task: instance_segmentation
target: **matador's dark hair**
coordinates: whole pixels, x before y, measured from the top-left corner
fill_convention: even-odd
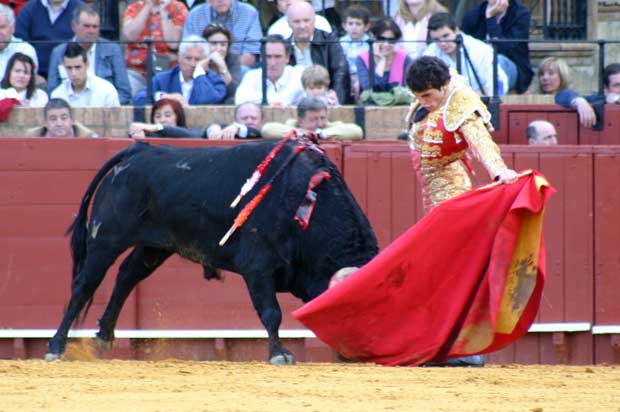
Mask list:
[[[408,86],[412,92],[420,92],[432,89],[439,89],[450,81],[450,74],[449,67],[441,60],[435,57],[429,56],[423,56],[414,60],[411,64],[407,73],[406,81]]]

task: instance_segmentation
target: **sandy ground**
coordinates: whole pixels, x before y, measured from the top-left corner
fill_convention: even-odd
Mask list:
[[[369,364],[303,363],[292,366],[272,366],[265,363],[201,362],[169,360],[156,362],[87,360],[47,362],[40,360],[2,360],[0,364],[0,411],[85,411],[90,412],[107,411],[216,411],[220,412],[289,411],[315,412],[336,411],[475,411],[556,412],[587,411],[620,412],[620,366],[489,366],[482,368],[435,368],[383,367]]]

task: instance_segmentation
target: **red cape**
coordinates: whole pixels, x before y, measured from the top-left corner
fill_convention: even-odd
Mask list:
[[[516,184],[494,185],[469,192],[441,204],[351,276],[294,312],[293,315],[324,341],[346,358],[388,365],[417,365],[430,361],[442,361],[448,358],[491,352],[506,346],[526,333],[537,312],[545,276],[545,256],[542,238],[542,217],[545,204],[554,190],[540,173],[532,172],[520,178]]]

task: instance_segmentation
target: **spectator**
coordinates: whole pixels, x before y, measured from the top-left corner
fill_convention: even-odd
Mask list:
[[[259,41],[262,37],[262,32],[258,12],[252,5],[235,0],[209,0],[209,4],[204,4],[194,8],[189,14],[184,26],[183,33],[183,37],[190,35],[202,35],[205,26],[213,22],[219,23],[226,27],[232,34],[235,41],[231,47],[233,51],[241,56],[241,64],[247,67],[253,67],[256,63],[257,57],[260,53],[260,45]]]
[[[32,58],[36,69],[38,66],[38,61],[36,52],[33,46],[19,38],[14,36],[15,28],[15,16],[13,10],[4,4],[0,4],[0,75],[4,76],[8,61],[15,53],[20,52]]]
[[[166,98],[162,98],[155,103],[152,108],[150,118],[150,123],[134,122],[130,125],[129,132],[129,137],[137,138],[143,137],[197,138],[202,137],[202,133],[198,130],[189,128],[187,126],[185,113],[182,105],[178,100]]]
[[[60,98],[51,98],[44,108],[44,126],[37,127],[27,130],[26,137],[98,137],[98,135],[77,121],[74,122],[71,107],[67,101]]]
[[[526,130],[528,145],[557,145],[557,133],[555,128],[550,122],[543,120],[536,120],[531,122],[528,126]]]
[[[474,7],[465,14],[462,23],[462,31],[482,41],[498,39],[528,39],[530,28],[530,12],[519,0],[488,0]],[[529,48],[527,42],[497,42],[496,47],[498,54],[498,62],[508,77],[509,90],[514,90],[518,93],[523,93],[528,90],[532,80],[533,72],[529,58]]]
[[[334,90],[329,89],[330,80],[328,71],[322,65],[313,65],[304,69],[302,73],[301,80],[304,93],[301,97],[304,98],[308,97],[321,99],[328,107],[339,105],[338,98]]]
[[[296,64],[307,67],[313,64],[320,64],[328,70],[331,80],[330,88],[335,90],[341,104],[349,103],[351,90],[348,64],[337,36],[315,28],[315,12],[311,5],[304,1],[292,3],[287,10],[287,18],[293,32],[292,39],[294,47],[294,53],[291,57],[291,64]]]
[[[63,99],[70,103],[72,107],[112,107],[120,105],[118,93],[111,83],[95,75],[88,72],[89,61],[85,50],[75,42],[72,42],[67,45],[63,58],[63,66],[67,73],[67,79],[60,83],[58,87],[52,91],[50,97]]]
[[[358,125],[351,123],[345,123],[340,121],[330,122],[327,119],[327,106],[321,99],[313,98],[306,98],[301,100],[297,108],[297,119],[290,119],[283,123],[271,122],[265,124],[261,131],[264,138],[280,138],[290,131],[295,129],[301,134],[313,133],[322,139],[332,138],[339,139],[349,139],[347,140],[360,139],[363,137],[363,131]]]
[[[196,7],[205,3],[207,1],[205,0],[178,0],[185,5],[188,10],[191,10]]]
[[[372,23],[370,30],[370,34],[375,40],[373,44],[374,67],[374,71],[373,75],[374,79],[373,91],[377,91],[382,92],[389,91],[395,87],[405,85],[407,69],[413,60],[404,50],[398,50],[394,47],[402,35],[398,25],[390,18],[385,17],[377,20]],[[357,57],[356,62],[361,91],[370,90],[369,56],[369,52],[363,52]]]
[[[49,65],[49,60],[52,50],[58,42],[68,41],[73,35],[71,28],[71,21],[74,9],[83,4],[81,0],[30,0],[21,10],[16,19],[16,33],[17,37],[32,42],[36,51],[38,60],[38,72],[42,77],[47,78],[47,73]]]
[[[153,96],[155,101],[164,98],[175,99],[184,106],[191,105],[218,104],[222,103],[226,95],[226,85],[223,79],[215,72],[209,68],[208,59],[209,47],[206,41],[200,36],[191,35],[184,39],[179,48],[179,64],[173,68],[158,74],[153,79]],[[146,105],[146,89],[144,89],[134,97],[134,105]]]
[[[483,42],[468,35],[461,33],[452,16],[448,13],[441,13],[433,14],[428,23],[429,37],[434,42],[422,54],[430,56],[437,57],[453,69],[457,69],[457,44],[455,40],[462,39],[459,56],[461,67],[461,74],[472,89],[482,95],[491,95],[493,91],[493,51],[491,47]],[[498,94],[504,94],[507,90],[507,78],[502,69],[498,65]]]
[[[296,102],[303,93],[303,88],[301,82],[301,76],[304,68],[300,66],[294,67],[288,63],[291,56],[289,42],[279,35],[269,35],[264,38],[265,46],[267,97],[267,104],[275,106],[288,106]],[[262,101],[262,67],[247,72],[237,89],[235,97],[235,104],[238,105],[245,102],[252,102],[260,105]]]
[[[127,44],[127,52],[126,65],[133,97],[141,89],[146,86],[146,70],[147,46],[143,41],[148,38],[153,39],[153,57],[154,71],[159,72],[164,71],[173,67],[177,59],[176,51],[178,50],[184,23],[188,12],[184,4],[176,0],[142,0],[130,4],[125,11],[123,21],[122,32],[126,40],[131,42]]]
[[[250,102],[246,102],[235,107],[234,114],[234,121],[231,125],[225,126],[218,124],[212,124],[204,131],[208,139],[217,140],[248,139],[262,138],[261,131],[263,119],[263,111],[260,105]]]
[[[369,50],[369,46],[367,42],[369,37],[367,33],[369,26],[370,14],[369,10],[365,7],[357,5],[352,5],[347,8],[344,13],[344,17],[343,28],[347,34],[340,38],[340,43],[348,63],[351,84],[352,98],[356,102],[360,92],[359,81],[357,73],[356,59],[359,54]]]
[[[209,68],[213,70],[223,79],[226,84],[226,96],[223,104],[234,104],[234,97],[241,78],[241,69],[240,56],[229,49],[232,42],[232,33],[225,27],[218,23],[211,23],[205,27],[202,35],[208,42],[210,53],[203,65],[207,64]]]
[[[428,22],[432,14],[447,11],[445,7],[435,0],[399,0],[394,20],[401,30],[403,39],[401,46],[409,55],[413,59],[421,56],[427,45]]]
[[[34,107],[44,107],[49,100],[46,92],[36,87],[35,73],[36,67],[34,62],[30,56],[17,52],[10,58],[3,78],[0,84],[0,99],[7,98],[14,98],[20,101],[21,106]]]
[[[311,2],[315,13],[322,13],[330,24],[336,31],[340,30],[342,22],[341,23],[341,18],[335,6],[335,0],[312,0]]]
[[[307,1],[305,0],[277,0],[277,9],[283,15],[275,21],[269,28],[267,34],[279,34],[288,39],[292,34],[292,30],[289,24],[286,16],[286,12],[290,4],[295,1]],[[317,28],[326,32],[331,33],[332,31],[332,27],[325,17],[317,14],[315,23]]]
[[[595,109],[599,103],[620,104],[620,64],[615,63],[606,66],[603,71],[604,97],[596,93],[586,96],[579,96],[577,92],[567,87],[559,90],[555,96],[555,103],[568,108],[576,109],[578,111],[580,122],[583,126],[588,127],[593,124],[588,107]]]
[[[129,104],[131,100],[131,90],[126,69],[123,52],[119,45],[99,36],[100,28],[100,16],[98,10],[91,4],[85,4],[75,9],[71,26],[75,35],[72,41],[77,42],[87,53],[89,63],[89,72],[112,83],[115,87],[119,95],[120,104]],[[50,92],[56,88],[60,82],[67,78],[67,74],[62,63],[67,44],[63,43],[55,47],[51,53],[48,74],[48,91]]]
[[[563,59],[554,57],[547,57],[540,62],[537,71],[538,82],[537,83],[537,93],[546,94],[555,94],[561,90],[568,88],[571,82],[571,75],[569,66]]]

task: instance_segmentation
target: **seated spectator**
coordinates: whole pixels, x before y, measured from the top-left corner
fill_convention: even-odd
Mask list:
[[[4,75],[9,59],[16,53],[21,53],[30,57],[34,63],[35,67],[38,67],[38,61],[36,52],[33,46],[19,38],[14,36],[15,28],[15,16],[13,10],[4,4],[0,4],[0,76]]]
[[[88,70],[89,63],[86,52],[79,44],[72,42],[67,45],[63,58],[63,66],[69,77],[57,86],[52,92],[50,97],[64,99],[73,107],[109,107],[120,106],[119,97],[117,90],[111,83],[93,74],[90,74]]]
[[[133,96],[146,85],[146,70],[147,44],[143,41],[148,38],[153,39],[153,65],[156,73],[167,70],[173,67],[177,59],[177,54],[185,20],[188,13],[184,4],[176,0],[143,0],[129,4],[124,13],[122,31],[125,40],[130,41],[127,45],[126,62],[127,71]]]
[[[374,70],[373,76],[374,84],[372,90],[380,92],[390,91],[394,87],[406,85],[406,77],[407,69],[412,61],[411,57],[403,50],[396,49],[396,44],[402,35],[401,31],[394,21],[390,18],[382,18],[373,22],[370,29],[370,34],[375,40],[373,44]],[[363,52],[357,57],[356,62],[361,91],[370,90],[369,56],[369,52]]]
[[[493,49],[487,44],[460,31],[453,17],[448,13],[435,13],[429,20],[428,25],[429,40],[435,41],[422,53],[424,55],[437,57],[453,69],[457,69],[457,59],[460,59],[461,74],[472,89],[482,95],[493,95]],[[508,89],[507,77],[499,65],[497,69],[498,77],[498,95],[506,93]],[[456,40],[462,39],[461,48],[457,46]],[[457,51],[461,51],[457,57]]]
[[[487,0],[474,7],[465,14],[461,27],[464,32],[482,41],[490,39],[528,39],[530,32],[530,13],[527,7],[517,0]],[[518,93],[523,93],[527,91],[532,81],[533,73],[529,58],[529,48],[527,42],[497,42],[496,47],[498,54],[498,63],[506,74],[508,79],[509,90],[514,90]]]
[[[304,1],[299,1],[291,4],[287,10],[287,20],[293,31],[291,39],[294,47],[291,59],[291,64],[307,67],[313,64],[323,65],[329,72],[331,81],[330,88],[336,91],[340,103],[345,104],[351,102],[351,89],[348,64],[338,38],[334,33],[329,33],[315,28],[315,12],[312,5]]]
[[[235,0],[212,0],[192,9],[188,16],[183,29],[183,38],[192,35],[201,35],[207,25],[213,22],[222,24],[231,32],[235,41],[231,47],[232,51],[240,55],[242,66],[252,67],[257,63],[257,58],[260,54],[260,40],[263,36],[259,18],[258,11],[252,5]]]
[[[52,50],[58,42],[62,42],[69,41],[73,35],[71,28],[71,21],[74,9],[81,5],[83,1],[77,0],[30,0],[21,10],[17,16],[15,30],[17,37],[24,39],[32,43],[36,51],[38,60],[38,73],[45,78],[47,78],[50,57]]]
[[[158,74],[153,79],[153,97],[155,101],[164,98],[177,99],[183,106],[192,105],[217,104],[223,102],[226,95],[226,85],[223,79],[214,71],[209,68],[207,57],[209,53],[209,47],[207,43],[202,37],[193,35],[184,39],[179,48],[179,64],[173,68]],[[147,103],[145,88],[134,97],[134,105],[143,105]]]
[[[225,126],[218,124],[212,124],[204,131],[208,139],[215,140],[250,139],[262,138],[261,131],[263,119],[263,111],[260,105],[250,102],[246,102],[235,107],[234,114],[234,121],[231,125]]]
[[[339,121],[329,122],[327,119],[327,106],[322,100],[315,98],[306,98],[301,101],[297,107],[297,119],[288,119],[285,123],[271,122],[264,124],[261,131],[264,138],[281,138],[293,129],[297,130],[299,134],[306,134],[309,132],[316,134],[319,138],[324,139],[332,138],[337,139],[349,139],[347,140],[360,139],[363,137],[363,131],[358,125],[351,123],[346,123]]]
[[[399,44],[413,60],[414,59],[421,56],[427,46],[426,42],[428,33],[428,21],[433,14],[447,11],[447,9],[435,0],[399,0],[396,9],[391,11],[395,12],[394,20],[402,32],[403,41]]]
[[[98,135],[77,121],[74,122],[71,107],[67,101],[60,98],[51,98],[44,108],[44,126],[36,127],[26,131],[26,137],[98,137]]]
[[[289,38],[292,34],[292,30],[287,20],[286,11],[291,3],[295,1],[307,1],[305,0],[277,0],[277,9],[283,15],[275,21],[268,29],[267,34],[278,34],[285,38]],[[326,32],[331,33],[332,31],[332,27],[325,17],[317,14],[315,22],[317,28]]]
[[[17,51],[9,60],[6,71],[0,85],[0,99],[7,98],[14,98],[20,101],[21,106],[34,107],[44,107],[49,100],[46,92],[36,87],[35,73],[36,67],[31,57]]]
[[[357,101],[360,93],[359,81],[357,73],[356,59],[359,54],[369,50],[369,46],[367,42],[369,37],[367,33],[369,26],[370,14],[369,10],[365,7],[357,5],[348,6],[344,13],[344,17],[343,28],[347,34],[340,38],[340,42],[344,53],[348,63],[351,83],[351,92],[353,101]]]
[[[302,98],[311,97],[321,99],[329,107],[339,105],[338,98],[334,90],[329,89],[330,80],[328,71],[322,65],[313,65],[304,69],[302,73],[301,80],[304,91]]]
[[[241,69],[240,56],[236,53],[229,49],[233,39],[231,32],[225,27],[218,23],[212,23],[205,27],[202,36],[206,39],[209,46],[210,53],[203,65],[207,64],[208,68],[212,69],[223,79],[226,84],[226,95],[223,104],[234,104],[234,97],[241,78]]]
[[[137,138],[144,137],[193,138],[198,138],[202,137],[202,133],[198,130],[189,128],[187,126],[185,113],[182,105],[178,100],[166,98],[162,98],[155,103],[152,108],[150,118],[150,123],[134,122],[130,125],[129,132],[129,137]]]
[[[557,144],[557,133],[555,128],[550,122],[543,120],[537,120],[530,122],[526,130],[528,145],[553,145]]]
[[[89,72],[112,83],[118,92],[120,103],[124,105],[131,103],[131,91],[124,59],[124,55],[119,45],[99,36],[100,28],[100,17],[98,9],[92,4],[85,4],[77,7],[74,11],[71,27],[75,35],[72,41],[77,42],[87,53],[89,61]],[[63,43],[54,48],[50,57],[50,66],[48,70],[48,89],[49,93],[56,88],[60,82],[67,78],[67,74],[62,63],[63,57],[67,44]]]
[[[301,76],[304,68],[300,66],[295,67],[288,64],[290,57],[290,43],[279,35],[267,35],[265,39],[265,49],[267,88],[266,95],[268,104],[274,106],[288,106],[299,100],[299,96],[303,95],[303,88],[301,82]],[[246,102],[261,104],[263,95],[262,90],[262,67],[248,71],[237,88],[235,99],[236,106]]]
[[[588,107],[599,103],[620,104],[620,64],[614,63],[606,66],[603,71],[604,97],[596,93],[586,96],[581,96],[572,89],[566,88],[561,89],[555,94],[555,103],[568,108],[577,109],[580,121],[583,126],[590,127],[592,120],[588,117],[589,112]]]
[[[563,59],[554,57],[547,57],[540,62],[537,71],[537,83],[536,92],[542,94],[555,94],[561,90],[567,89],[571,81],[571,75],[569,66]]]

